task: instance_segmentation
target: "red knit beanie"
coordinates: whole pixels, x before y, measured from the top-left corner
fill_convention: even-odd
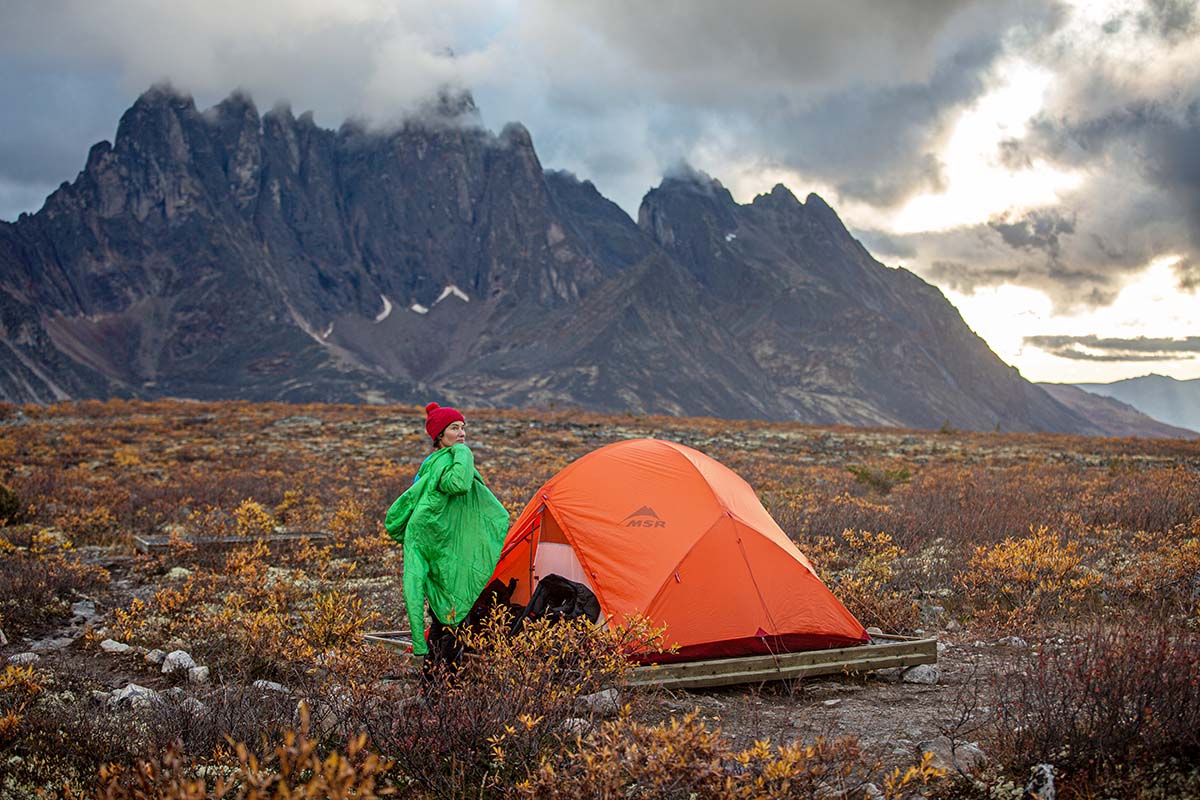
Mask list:
[[[428,434],[435,443],[449,425],[456,421],[465,423],[465,419],[461,413],[454,408],[446,407],[440,407],[438,403],[432,402],[426,405],[426,420],[425,427]]]

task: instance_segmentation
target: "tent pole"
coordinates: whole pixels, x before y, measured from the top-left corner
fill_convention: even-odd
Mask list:
[[[534,588],[533,584],[534,568],[534,552],[542,524],[542,520],[545,509],[545,504],[539,510],[537,521],[531,532],[529,547],[528,586],[530,601],[532,599]]]

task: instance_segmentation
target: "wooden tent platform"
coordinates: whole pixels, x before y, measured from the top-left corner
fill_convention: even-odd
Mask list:
[[[329,541],[333,539],[332,533],[318,531],[283,531],[264,536],[248,537],[234,535],[214,537],[182,537],[181,540],[196,547],[221,548],[231,548],[241,544],[259,541],[263,541],[269,544],[282,543],[293,543],[303,539],[315,542]],[[138,536],[134,535],[133,542],[135,547],[140,553],[149,554],[166,552],[170,549],[172,536]]]
[[[631,685],[660,685],[675,688],[702,688],[839,674],[861,673],[881,669],[937,663],[937,642],[935,638],[916,638],[883,635],[874,636],[869,644],[843,648],[785,653],[774,655],[749,656],[636,667],[630,681]]]
[[[674,688],[702,688],[802,678],[824,675],[861,673],[881,669],[937,663],[937,638],[917,638],[877,634],[869,644],[852,647],[757,656],[750,656],[636,667],[629,681],[631,685],[659,685]],[[411,646],[411,636],[406,630],[373,632],[363,635],[366,642],[406,652]],[[419,662],[419,657],[413,657],[414,662]]]

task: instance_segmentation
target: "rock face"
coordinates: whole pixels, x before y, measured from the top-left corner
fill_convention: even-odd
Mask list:
[[[281,107],[260,116],[250,99],[238,93],[206,112],[170,89],[154,88],[123,115],[114,143],[97,143],[75,182],[61,185],[39,212],[0,226],[0,397],[14,402],[113,396],[420,402],[433,398],[471,405],[572,405],[598,409],[845,423],[1098,433],[1096,428],[998,360],[938,291],[909,272],[878,264],[815,194],[800,202],[783,186],[740,206],[718,182],[699,174],[670,177],[645,197],[636,223],[587,182],[542,169],[527,131],[514,123],[495,136],[479,127],[470,97],[445,97],[425,118],[384,134],[347,124],[335,133]]]

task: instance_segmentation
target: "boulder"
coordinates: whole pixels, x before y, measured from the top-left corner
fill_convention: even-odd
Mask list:
[[[900,667],[887,668],[875,670],[870,673],[873,676],[882,681],[893,683],[900,682],[904,669]]]
[[[935,685],[939,683],[940,679],[940,670],[936,665],[922,664],[905,669],[902,674],[902,681],[906,683]]]
[[[86,624],[99,616],[96,607],[95,602],[91,600],[85,600],[73,603],[71,607],[72,621],[73,624]]]
[[[43,653],[52,652],[58,650],[64,649],[73,644],[77,637],[56,637],[39,641],[30,646],[34,652]]]
[[[129,645],[112,639],[105,639],[99,644],[100,648],[106,652],[117,654],[122,654],[127,653],[133,648]]]
[[[194,716],[198,716],[206,710],[206,705],[195,697],[186,697],[180,704],[180,708]]]
[[[145,654],[144,658],[147,663],[156,664],[162,664],[167,654],[162,649],[153,649]]]
[[[124,687],[109,694],[109,705],[116,706],[127,702],[132,708],[143,708],[161,700],[158,693],[151,689],[130,682]]]
[[[163,661],[161,671],[164,673],[172,673],[178,670],[189,670],[197,666],[190,654],[182,650],[174,650],[166,655]]]

